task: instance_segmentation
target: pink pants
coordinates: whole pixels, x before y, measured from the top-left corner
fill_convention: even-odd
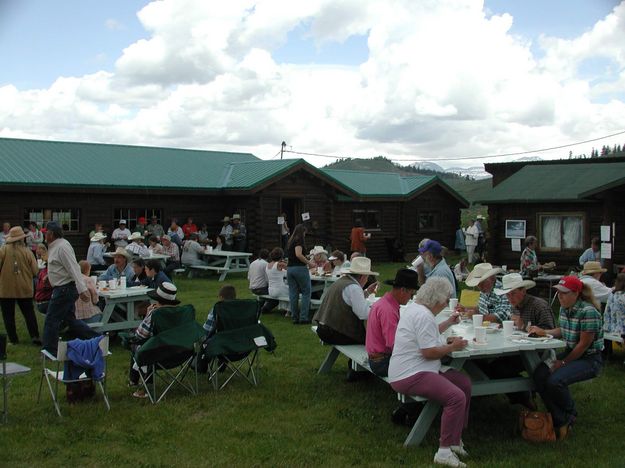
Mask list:
[[[468,376],[458,371],[451,369],[444,373],[421,372],[401,380],[391,383],[392,388],[397,392],[408,395],[421,396],[437,402],[443,406],[443,412],[441,422],[441,429],[440,446],[447,447],[460,444],[462,430],[468,426],[468,419],[471,396],[471,382]]]

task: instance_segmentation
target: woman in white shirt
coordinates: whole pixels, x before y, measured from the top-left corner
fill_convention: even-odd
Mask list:
[[[445,278],[431,277],[418,291],[415,298],[415,304],[408,305],[402,313],[397,327],[393,351],[390,361],[388,373],[389,380],[394,390],[402,394],[422,396],[437,402],[443,406],[439,449],[434,458],[434,463],[450,466],[462,467],[467,466],[458,459],[458,455],[466,456],[461,437],[463,429],[467,426],[471,394],[471,382],[468,376],[456,370],[444,368],[441,364],[441,358],[452,352],[464,348],[468,342],[460,337],[453,337],[446,341],[440,334],[459,319],[455,313],[438,325],[435,318],[447,305],[452,292],[451,286]]]
[[[266,272],[268,283],[268,294],[272,297],[277,299],[281,297],[289,297],[289,290],[288,285],[286,282],[286,272],[287,274],[286,264],[284,261],[284,250],[276,246],[269,254],[269,262],[266,267]],[[279,300],[266,300],[261,310],[262,313],[266,313],[271,311],[279,304]]]
[[[202,258],[202,253],[204,252],[204,248],[197,242],[198,238],[197,233],[190,233],[189,240],[185,241],[182,251],[181,262],[183,265],[194,266],[202,265],[206,265],[206,263]]]

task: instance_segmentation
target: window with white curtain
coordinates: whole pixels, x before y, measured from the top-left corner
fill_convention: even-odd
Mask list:
[[[580,213],[539,213],[539,230],[540,246],[541,250],[552,251],[559,251],[571,249],[576,250],[583,248],[584,230],[584,215]]]

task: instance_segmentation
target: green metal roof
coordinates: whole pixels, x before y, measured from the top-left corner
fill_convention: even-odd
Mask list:
[[[486,195],[477,202],[488,204],[515,202],[536,203],[550,201],[578,201],[615,186],[625,184],[625,162],[606,164],[559,164],[546,166],[542,165],[527,165],[503,181],[495,187]]]
[[[240,162],[234,163],[229,165],[229,170],[225,175],[224,188],[234,189],[237,188],[251,188],[280,174],[304,162],[302,159],[289,159],[285,160],[280,160]]]
[[[237,162],[261,161],[252,154],[118,145],[30,140],[0,138],[0,184],[97,186],[104,187],[202,189],[222,189],[230,164]]]

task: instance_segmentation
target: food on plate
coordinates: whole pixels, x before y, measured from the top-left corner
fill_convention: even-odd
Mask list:
[[[529,338],[539,338],[543,336],[538,334],[539,333],[533,332],[528,335]]]
[[[491,323],[490,321],[483,321],[482,324],[482,326],[487,327],[489,327]]]

